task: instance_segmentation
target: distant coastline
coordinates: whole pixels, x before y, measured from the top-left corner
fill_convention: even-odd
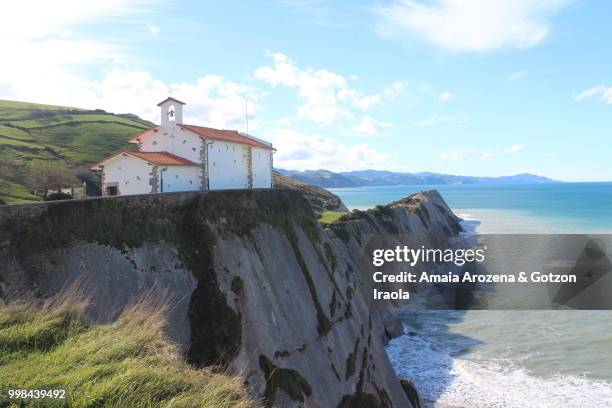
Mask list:
[[[327,170],[310,170],[300,171],[296,170],[274,169],[280,173],[303,182],[326,188],[360,187],[373,186],[450,185],[495,184],[538,184],[561,183],[561,181],[529,173],[523,173],[509,176],[489,177],[464,176],[427,172],[411,173],[374,170],[366,170],[346,172],[334,172]]]
[[[339,196],[349,209],[365,209],[389,203],[413,193],[426,189],[437,189],[452,210],[458,214],[467,214],[481,222],[478,229],[480,233],[612,233],[612,209],[608,203],[612,202],[612,182],[560,182],[562,183],[488,184],[387,186],[376,186],[329,188],[331,192]]]

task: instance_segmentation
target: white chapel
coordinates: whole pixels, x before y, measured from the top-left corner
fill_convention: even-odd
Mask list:
[[[183,106],[186,104],[170,96],[158,104],[161,111],[161,120],[160,124],[133,138],[130,142],[138,145],[138,151],[121,151],[107,158],[91,168],[101,172],[101,186],[103,195],[122,195],[187,191],[200,191],[230,189],[272,188],[272,172],[274,148],[271,143],[234,130],[223,130],[183,124]]]

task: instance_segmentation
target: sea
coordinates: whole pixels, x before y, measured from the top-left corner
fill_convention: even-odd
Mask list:
[[[420,393],[424,408],[612,408],[612,311],[558,310],[509,311],[497,310],[448,311],[432,310],[419,311],[399,309],[395,312],[402,319],[405,334],[388,342],[387,351],[398,376],[412,380]],[[612,183],[552,183],[546,184],[511,185],[476,184],[472,185],[388,186],[329,189],[341,198],[350,209],[365,209],[388,203],[422,190],[437,189],[453,211],[462,218],[465,231],[484,234],[612,234]]]

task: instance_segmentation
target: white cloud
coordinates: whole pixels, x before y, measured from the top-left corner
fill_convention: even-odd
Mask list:
[[[489,160],[493,159],[494,155],[493,153],[472,148],[462,149],[453,151],[445,152],[440,155],[440,159],[457,161],[462,160]]]
[[[454,98],[454,95],[451,93],[447,91],[444,92],[443,92],[439,95],[439,99],[443,102],[447,102]]]
[[[512,82],[526,78],[528,75],[528,73],[524,71],[519,71],[512,73],[507,76],[506,79],[507,82]]]
[[[0,26],[0,47],[5,55],[12,55],[16,58],[4,58],[2,66],[8,65],[20,69],[24,68],[30,72],[35,65],[41,67],[40,71],[44,73],[48,67],[66,66],[72,64],[123,58],[126,54],[122,43],[108,39],[82,35],[75,39],[74,31],[82,27],[88,27],[95,22],[103,22],[107,19],[116,19],[151,13],[156,5],[162,4],[163,0],[103,0],[93,1],[71,0],[41,1],[33,0],[2,2],[2,20]]]
[[[99,80],[94,81],[57,71],[50,77],[31,78],[24,82],[20,81],[13,83],[7,98],[13,99],[65,105],[92,109],[100,108],[117,113],[132,113],[155,123],[159,123],[159,110],[155,104],[170,94],[188,103],[185,109],[185,122],[223,128],[245,130],[245,97],[249,98],[250,130],[258,127],[257,114],[260,109],[261,92],[246,85],[233,82],[217,75],[204,75],[194,82],[166,83],[154,78],[150,73],[143,70],[114,69],[108,72]]]
[[[125,43],[77,34],[82,26],[104,23],[108,19],[116,21],[122,18],[134,24],[136,29],[141,29],[144,24],[154,36],[159,31],[159,27],[137,20],[154,12],[156,7],[164,4],[165,0],[101,0],[93,1],[71,0],[58,0],[51,2],[22,0],[2,4],[4,18],[0,27],[0,47],[5,55],[11,55],[15,58],[5,58],[0,65],[0,98],[91,108],[99,108],[118,113],[133,113],[157,123],[159,119],[159,113],[155,103],[171,94],[188,102],[185,112],[185,121],[193,123],[244,130],[245,126],[245,97],[249,97],[250,128],[256,128],[261,93],[243,84],[239,84],[215,75],[205,75],[193,82],[166,83],[154,78],[152,74],[141,69],[128,68],[130,60]],[[82,67],[94,63],[100,65],[123,66],[106,71],[99,79],[93,80],[84,76]]]
[[[579,102],[585,99],[597,96],[599,96],[601,100],[608,104],[612,104],[612,87],[600,86],[596,86],[581,93],[575,96],[574,99]]]
[[[381,34],[394,37],[419,37],[434,45],[454,52],[471,51],[486,51],[504,48],[528,48],[538,45],[550,35],[550,17],[570,4],[573,0],[435,0],[426,2],[422,0],[397,0],[390,4],[376,8],[375,12],[381,20],[376,28]]]
[[[110,65],[125,64],[130,58],[125,43],[121,39],[99,38],[79,33],[81,27],[90,27],[109,20],[117,21],[123,18],[132,21],[135,17],[153,12],[155,6],[162,4],[163,0],[101,0],[97,1],[61,0],[46,2],[24,0],[11,2],[2,5],[4,17],[0,26],[0,48],[4,54],[14,56],[10,58],[5,58],[0,65],[0,97],[50,103],[60,103],[85,106],[92,101],[98,84],[83,76],[84,68],[93,64]]]
[[[205,75],[193,83],[185,83],[171,84],[172,95],[189,103],[185,109],[185,120],[197,124],[203,124],[214,127],[245,130],[245,98],[248,98],[249,130],[259,128],[257,114],[260,110],[260,99],[264,93],[247,85],[234,82],[217,75]]]
[[[350,79],[339,74],[324,69],[300,68],[284,54],[278,53],[271,53],[274,65],[260,67],[255,70],[254,77],[273,86],[283,86],[296,89],[298,97],[304,102],[297,110],[298,116],[304,117],[322,125],[328,125],[340,119],[349,119],[354,117],[353,109],[365,111],[377,104],[385,97],[389,98],[397,96],[405,87],[404,82],[396,82],[382,92],[373,94],[366,94],[353,88],[349,84]]]
[[[160,30],[160,29],[157,25],[151,24],[147,24],[147,28],[151,35],[156,36],[159,34]]]
[[[339,93],[344,90],[344,97],[348,96],[347,83],[344,77],[326,70],[301,70],[283,54],[277,53],[271,55],[274,61],[274,67],[267,66],[256,69],[255,74],[256,78],[274,86],[280,85],[297,89],[298,95],[305,103],[298,108],[298,115],[312,120],[321,124],[329,124],[340,118],[348,118],[352,116],[349,110],[339,105]]]
[[[374,135],[383,129],[392,127],[392,124],[387,123],[379,121],[371,117],[366,115],[362,119],[359,123],[355,124],[352,128],[352,131],[368,135]]]
[[[290,129],[277,129],[265,137],[272,141],[277,151],[274,160],[275,167],[300,170],[313,169],[327,169],[333,171],[344,171],[369,168],[383,169],[391,156],[377,151],[365,144],[345,145],[334,140],[317,135],[306,135]]]
[[[2,6],[3,16],[0,32],[4,38],[10,34],[12,38],[18,38],[39,39],[46,36],[60,33],[70,26],[82,25],[90,21],[104,18],[147,13],[152,6],[163,4],[161,0],[98,0],[94,1],[72,0],[57,0],[50,2],[35,0],[22,0],[18,1],[3,2]]]
[[[389,86],[383,90],[382,95],[387,98],[391,99],[397,97],[403,93],[406,89],[408,85],[407,81],[401,80],[400,81],[396,81],[394,82]]]
[[[523,151],[524,149],[524,145],[522,144],[514,144],[510,146],[509,146],[505,149],[505,153],[510,154],[515,154]]]

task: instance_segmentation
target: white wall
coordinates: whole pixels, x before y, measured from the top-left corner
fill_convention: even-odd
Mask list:
[[[272,151],[267,149],[253,147],[252,152],[253,183],[253,188],[271,188],[271,183],[272,172],[271,165],[271,157]]]
[[[152,152],[166,151],[192,161],[196,163],[200,163],[200,151],[202,144],[200,137],[190,132],[183,130],[179,127],[174,125],[159,127],[157,132],[151,132],[151,134],[146,136],[141,139],[142,145],[141,151]]]
[[[211,190],[248,188],[247,145],[215,140],[208,145],[208,155],[209,187]]]
[[[188,166],[159,166],[158,177],[160,187],[162,178],[161,173],[162,168],[168,168],[163,173],[163,192],[194,191],[199,190],[200,184],[200,179],[201,171],[200,167]]]
[[[102,186],[104,192],[108,183],[117,183],[119,195],[139,194],[150,193],[151,189],[149,182],[152,166],[145,161],[132,156],[120,155],[108,162],[104,166],[104,179],[105,185]]]
[[[208,156],[209,186],[210,190],[248,188],[247,145],[216,140],[208,140]],[[142,151],[166,151],[200,164],[200,151],[202,144],[200,137],[188,131],[182,130],[179,126],[171,125],[160,127],[157,132],[153,132],[142,139]],[[252,147],[253,183],[253,188],[270,188],[272,173],[271,166],[271,150]],[[178,187],[170,187],[182,189],[173,191],[192,191],[192,185],[182,184]],[[193,182],[199,181],[199,173]],[[189,177],[186,173],[181,177]],[[164,191],[170,191],[164,187]],[[200,188],[196,185],[195,190]]]

